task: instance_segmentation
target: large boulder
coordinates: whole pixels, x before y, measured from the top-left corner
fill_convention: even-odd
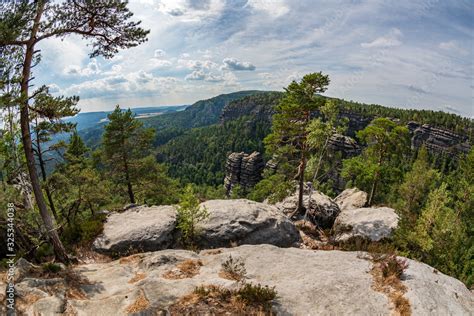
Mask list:
[[[338,205],[329,197],[318,191],[311,192],[311,197],[308,189],[305,189],[303,197],[303,204],[307,211],[308,218],[317,226],[324,229],[332,227],[336,218],[340,212]],[[298,199],[298,192],[297,192],[287,197],[282,201],[274,205],[287,216],[291,214],[296,210]],[[312,203],[309,203],[310,199]]]
[[[347,189],[340,193],[334,200],[334,201],[339,207],[341,211],[348,209],[352,209],[361,208],[366,205],[368,196],[367,193],[356,188],[350,188],[352,189]]]
[[[386,207],[373,207],[369,208],[346,209],[340,213],[335,222],[333,227],[336,241],[342,242],[350,239],[356,237],[377,241],[390,237],[393,231],[398,225],[398,216],[394,209]]]
[[[139,206],[128,209],[121,213],[113,213],[109,215],[104,226],[103,233],[93,242],[93,248],[98,252],[114,255],[123,254],[131,250],[138,251],[152,251],[165,249],[171,246],[174,242],[173,235],[176,225],[176,209],[172,206]]]
[[[245,245],[237,247],[208,251],[198,253],[181,250],[168,250],[139,254],[106,263],[98,263],[75,266],[70,273],[74,281],[69,283],[56,279],[50,281],[28,278],[17,284],[18,293],[17,312],[29,315],[129,315],[168,315],[170,305],[193,291],[195,287],[204,284],[235,288],[236,282],[223,277],[220,273],[223,263],[231,256],[243,260],[247,272],[246,283],[274,286],[278,296],[272,305],[276,315],[387,315],[396,314],[388,294],[376,290],[374,278],[370,272],[373,266],[372,261],[364,259],[363,253],[334,251],[312,251],[293,248],[280,248],[269,245]],[[408,260],[409,265],[401,280],[407,291],[403,296],[408,299],[413,315],[472,315],[474,311],[474,296],[460,281],[438,272],[428,265]],[[184,261],[197,264],[197,269],[186,275],[175,274]],[[0,293],[4,293],[5,285],[0,282]]]
[[[231,243],[244,244],[272,244],[277,246],[286,247],[290,246],[299,241],[299,234],[295,226],[287,217],[283,215],[273,206],[244,199],[239,199],[235,200],[212,200],[202,203],[200,206],[206,208],[209,213],[209,217],[203,222],[198,224],[199,235],[198,244],[203,248],[228,247]]]

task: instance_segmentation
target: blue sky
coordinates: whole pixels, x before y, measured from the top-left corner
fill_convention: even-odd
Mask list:
[[[474,0],[452,1],[431,0],[413,1],[349,0],[345,1],[255,0],[131,0],[129,6],[144,27],[151,30],[149,41],[138,47],[123,51],[111,60],[89,59],[87,43],[75,37],[41,43],[43,58],[41,65],[35,69],[36,84],[48,84],[54,93],[81,96],[80,106],[83,111],[109,110],[118,104],[124,107],[187,104],[219,94],[246,89],[280,90],[290,82],[309,72],[322,71],[330,75],[331,83],[326,95],[363,102],[408,108],[423,108],[448,111],[474,118],[473,42],[474,32]]]

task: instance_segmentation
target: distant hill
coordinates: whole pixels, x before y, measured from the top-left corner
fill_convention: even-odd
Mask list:
[[[222,184],[226,158],[230,152],[241,152],[264,151],[263,139],[271,131],[271,117],[277,104],[283,95],[281,92],[252,90],[220,95],[206,100],[199,101],[181,111],[176,111],[150,117],[142,118],[145,126],[154,128],[157,133],[155,143],[158,160],[168,165],[170,175],[185,182],[215,185]],[[400,109],[335,99],[341,106],[341,116],[350,119],[347,134],[354,137],[356,132],[364,128],[374,117],[389,117],[403,124],[413,121],[452,131],[460,135],[461,140],[473,139],[474,124],[472,120],[452,114],[439,111]],[[81,129],[80,133],[88,145],[94,147],[100,143],[104,122],[104,115],[96,113],[97,117],[93,117],[93,127]],[[434,139],[436,146],[439,139]]]
[[[218,123],[223,109],[229,102],[251,95],[265,92],[262,91],[252,90],[219,95],[209,99],[199,101],[191,105],[180,111],[169,111],[157,116],[147,117],[143,117],[142,120],[146,127],[153,127],[157,133],[155,144],[157,146],[167,143],[171,139],[183,134],[187,129],[206,126]],[[95,147],[99,144],[105,122],[100,122],[100,124],[95,124],[91,127],[80,130],[80,134],[89,146]],[[97,117],[92,118],[97,122]]]
[[[77,114],[76,116],[65,119],[65,121],[75,123],[77,124],[77,130],[79,131],[90,128],[95,127],[107,121],[107,115],[113,111],[101,111],[99,112],[86,112]],[[181,105],[179,106],[167,106],[151,107],[135,108],[131,108],[132,112],[139,118],[144,118],[152,116],[161,115],[165,113],[169,113],[181,111],[185,109],[188,105]]]

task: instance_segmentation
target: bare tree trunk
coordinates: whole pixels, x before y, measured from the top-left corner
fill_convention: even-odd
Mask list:
[[[39,210],[50,240],[53,246],[56,257],[60,262],[68,263],[69,258],[56,230],[54,222],[48,210],[44,199],[36,169],[31,137],[29,122],[28,94],[29,86],[29,81],[31,73],[31,66],[34,53],[34,45],[39,26],[40,21],[44,8],[44,2],[40,1],[38,4],[37,11],[30,39],[27,45],[22,74],[21,90],[20,121],[22,139],[28,170],[36,201]]]

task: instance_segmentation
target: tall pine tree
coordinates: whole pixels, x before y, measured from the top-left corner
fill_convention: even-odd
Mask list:
[[[136,203],[135,189],[134,185],[139,181],[142,159],[149,155],[152,145],[152,141],[154,137],[154,129],[143,129],[143,123],[136,119],[130,109],[123,112],[117,104],[115,111],[108,115],[109,122],[105,127],[105,131],[103,137],[103,148],[104,160],[114,180],[119,186],[123,184],[126,188],[130,203]]]
[[[296,170],[293,174],[299,185],[298,192],[298,203],[294,214],[305,211],[303,203],[304,177],[310,147],[307,142],[308,130],[308,126],[311,120],[312,113],[322,107],[325,101],[318,94],[325,92],[330,81],[328,75],[324,75],[320,72],[305,75],[300,82],[293,81],[285,90],[285,94],[278,106],[276,108],[276,113],[273,117],[272,132],[265,140],[268,151],[272,154],[280,161],[288,162],[292,166],[297,166]]]
[[[129,21],[133,14],[127,9],[127,1],[116,0],[110,1],[71,0],[60,2],[38,0],[36,1],[12,1],[7,4],[2,4],[2,9],[0,13],[0,53],[6,54],[13,46],[21,50],[23,57],[21,68],[20,97],[18,101],[20,110],[20,122],[23,146],[29,174],[37,205],[55,252],[57,259],[63,262],[68,262],[68,256],[59,238],[54,221],[49,212],[42,193],[41,184],[37,174],[30,130],[30,89],[32,78],[32,68],[39,59],[39,51],[36,47],[38,43],[53,38],[62,38],[74,34],[92,42],[92,49],[91,57],[103,56],[106,58],[110,58],[121,49],[137,46],[145,41],[148,32],[139,27],[140,22]]]

